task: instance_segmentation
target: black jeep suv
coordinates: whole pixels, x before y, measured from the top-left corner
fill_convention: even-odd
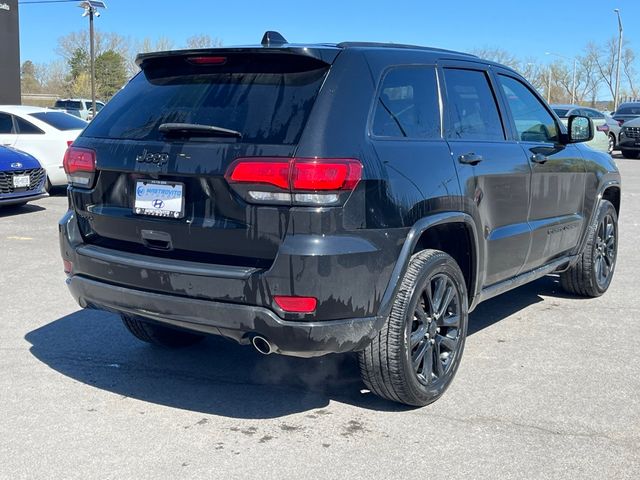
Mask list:
[[[61,250],[70,291],[82,307],[116,311],[134,336],[150,343],[173,347],[190,345],[210,333],[252,345],[261,352],[310,357],[335,352],[359,352],[362,376],[369,389],[384,398],[412,405],[425,405],[439,398],[453,379],[463,353],[469,312],[480,302],[555,271],[566,291],[583,296],[599,296],[607,290],[615,269],[620,201],[620,176],[610,156],[578,144],[593,137],[593,126],[587,117],[570,117],[567,130],[535,90],[515,71],[470,55],[416,46],[358,43],[291,45],[275,32],[267,32],[261,46],[152,53],[137,57],[141,72],[111,100],[66,153],[64,164],[69,180],[69,210],[60,222]]]

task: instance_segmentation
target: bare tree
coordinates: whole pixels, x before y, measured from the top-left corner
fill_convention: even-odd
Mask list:
[[[640,97],[640,90],[637,84],[637,72],[635,68],[635,63],[636,59],[635,52],[630,48],[626,48],[623,54],[621,64],[629,91],[629,95],[634,98]]]
[[[204,48],[217,47],[222,46],[222,42],[217,38],[213,38],[207,34],[199,34],[188,38],[186,44],[187,48],[191,49]]]

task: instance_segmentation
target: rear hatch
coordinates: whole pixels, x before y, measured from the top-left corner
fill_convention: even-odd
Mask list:
[[[288,206],[258,206],[247,203],[230,188],[224,177],[229,165],[239,157],[292,157],[335,53],[312,56],[306,49],[257,49],[220,49],[150,55],[139,59],[142,71],[110,101],[73,145],[96,151],[97,178],[92,189],[72,188],[71,199],[78,214],[82,236],[86,242],[108,248],[197,262],[265,267],[272,263],[288,225]],[[207,127],[182,129],[175,124]]]

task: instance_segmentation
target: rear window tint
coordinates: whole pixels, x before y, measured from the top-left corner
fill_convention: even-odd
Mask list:
[[[159,140],[164,138],[157,128],[164,123],[186,123],[211,125],[241,132],[243,136],[241,141],[247,143],[278,144],[297,144],[328,68],[320,68],[309,71],[280,73],[276,72],[251,73],[246,71],[221,73],[207,72],[199,73],[189,70],[181,74],[168,70],[160,73],[144,71],[139,74],[108,103],[83,134],[89,137],[140,140]]]
[[[16,116],[15,118],[18,128],[18,134],[41,134],[45,133],[42,130],[31,123],[21,118]]]
[[[440,118],[438,90],[436,76],[434,67],[400,67],[390,70],[385,76],[377,99],[372,129],[372,133],[377,136],[388,137],[399,137],[419,139],[431,139],[440,138]]]
[[[632,106],[620,107],[616,113],[614,114],[623,115],[640,115],[640,104],[636,106]]]
[[[56,100],[55,107],[60,108],[77,110],[81,110],[83,109],[82,104],[80,101],[57,101]]]
[[[49,112],[40,112],[29,114],[33,117],[59,130],[65,131],[72,130],[81,130],[86,127],[87,123],[79,118],[64,112],[59,112],[51,111]]]

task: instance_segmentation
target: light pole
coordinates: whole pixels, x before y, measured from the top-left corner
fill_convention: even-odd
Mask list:
[[[94,17],[99,17],[100,15],[99,8],[106,8],[106,4],[102,1],[92,0],[88,0],[80,2],[79,7],[84,8],[83,17],[89,16],[90,36],[90,65],[91,87],[92,110],[94,117],[96,113],[95,73],[94,23]]]
[[[576,85],[577,63],[577,58],[573,57],[573,74],[571,94],[571,104],[575,104]],[[571,58],[565,56],[557,53],[551,52],[545,52],[545,55],[553,55],[562,58],[566,60],[571,60]]]
[[[618,106],[619,98],[620,72],[621,56],[622,52],[623,32],[623,27],[622,23],[619,9],[613,9],[617,16],[619,29],[618,50],[617,56],[616,81],[614,100],[614,111],[616,111]]]

